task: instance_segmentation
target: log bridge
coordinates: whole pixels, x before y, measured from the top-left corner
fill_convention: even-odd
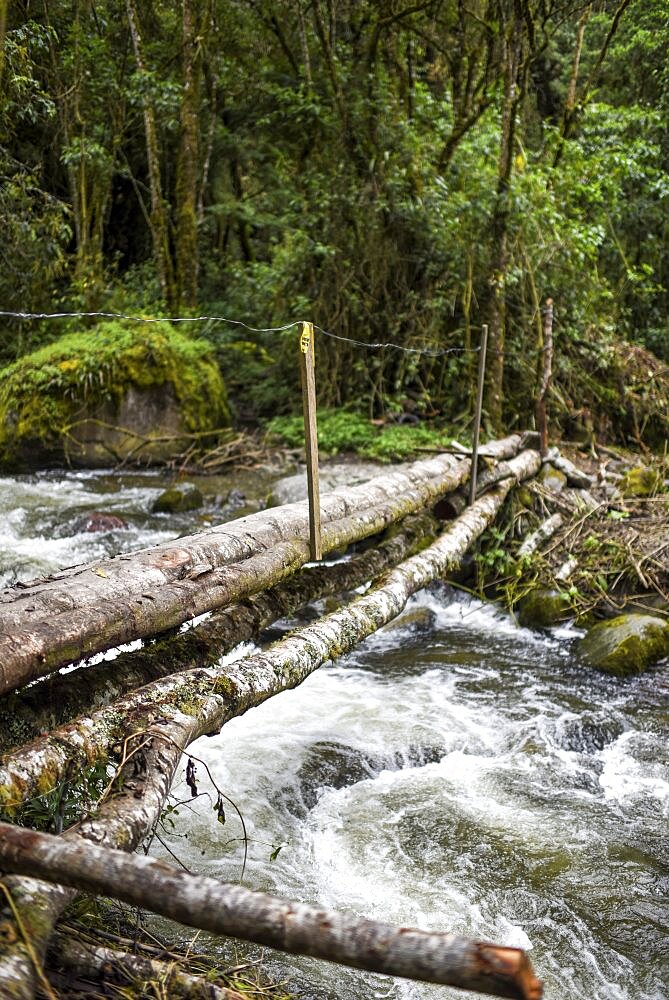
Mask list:
[[[472,465],[468,455],[439,455],[383,475],[352,489],[339,489],[320,498],[323,553],[340,553],[353,543],[378,535],[375,545],[333,565],[307,565],[310,556],[307,502],[269,510],[139,552],[66,570],[50,578],[17,585],[0,595],[0,998],[27,1000],[39,993],[54,996],[43,968],[64,907],[81,891],[122,899],[203,929],[352,966],[522,1000],[538,1000],[543,991],[523,951],[451,935],[388,926],[198,877],[134,852],[157,825],[185,749],[201,735],[217,733],[227,720],[298,684],[321,665],[345,653],[402,611],[411,595],[436,579],[446,577],[496,516],[515,484],[537,474],[542,460],[529,435],[516,434],[481,447],[477,497],[467,506],[464,496]],[[319,620],[298,629],[258,653],[221,666],[221,655],[279,618],[324,595],[344,593],[371,579],[370,589]],[[94,958],[72,942],[58,945],[59,960],[81,966]],[[35,803],[55,801],[47,833],[34,830]],[[102,969],[134,959],[99,947]],[[94,656],[136,640],[143,645],[109,660]],[[105,780],[94,796],[88,778],[97,768]],[[434,514],[447,508],[451,518],[444,526]],[[170,979],[175,996],[184,984]]]

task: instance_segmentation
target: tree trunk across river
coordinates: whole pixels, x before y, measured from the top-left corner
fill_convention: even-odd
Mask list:
[[[669,806],[666,723],[669,706],[669,665],[624,681],[583,670],[573,648],[578,631],[566,625],[541,633],[520,628],[493,606],[438,585],[412,599],[410,615],[377,633],[351,654],[315,673],[297,689],[276,697],[191,747],[192,756],[206,762],[217,786],[234,800],[244,817],[250,840],[245,885],[389,922],[449,931],[531,950],[532,962],[552,1000],[654,1000],[666,993],[667,864],[666,819]],[[129,476],[115,484],[102,474],[55,474],[0,480],[2,570],[10,580],[111,554],[113,548],[152,544],[196,526],[201,515],[150,515],[147,510],[161,487],[153,475]],[[173,798],[183,801],[160,837],[194,872],[234,881],[241,873],[240,822],[228,808],[225,825],[204,794],[190,804],[184,764]],[[452,990],[271,954],[267,962],[276,976],[292,975],[304,998],[334,1000],[357,996],[414,1000],[461,996]],[[78,512],[100,508],[121,513],[131,526],[104,534],[71,530]],[[196,760],[198,791],[215,793],[204,766]],[[168,858],[167,849],[157,844],[153,853]]]

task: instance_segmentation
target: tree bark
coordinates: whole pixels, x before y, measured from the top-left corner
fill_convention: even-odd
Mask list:
[[[194,0],[182,0],[182,39],[183,89],[180,112],[181,129],[176,182],[176,264],[177,308],[196,309],[198,293],[198,247],[197,202],[199,129],[198,113],[199,109],[199,86],[202,38],[198,37],[195,21],[196,5]]]
[[[5,870],[37,876],[55,884],[63,884],[81,891],[103,894],[148,909],[186,925],[264,945],[294,954],[301,954],[380,973],[448,985],[504,997],[539,1000],[543,991],[523,951],[443,933],[434,933],[390,925],[272,896],[185,872],[154,859],[99,847],[78,839],[69,841],[0,823],[0,863]]]
[[[226,668],[192,671],[180,678],[191,700],[197,685],[202,683],[202,694],[187,703],[194,715],[179,710],[178,701],[169,698],[164,704],[169,713],[158,717],[161,725],[141,734],[142,750],[134,756],[135,773],[127,766],[128,776],[113,797],[103,802],[94,817],[86,817],[64,837],[79,835],[98,844],[134,850],[157,821],[181,759],[182,750],[202,734],[218,730],[228,718],[282,690],[296,686],[320,664],[347,651],[401,611],[409,596],[435,577],[454,567],[467,547],[478,537],[500,508],[511,487],[511,479],[473,504],[439,541],[386,575],[381,586],[358,599],[352,606],[296,632],[264,653]],[[34,879],[9,878],[4,881],[17,899],[23,926],[30,930],[30,951],[12,914],[7,912],[5,937],[0,935],[0,994],[19,1000],[31,1000],[34,990],[35,960],[43,962],[48,940],[57,918],[75,893]],[[537,452],[525,452],[510,464],[519,479],[534,475],[541,463]],[[13,789],[4,787],[3,800]]]
[[[513,168],[513,152],[516,124],[516,114],[522,95],[519,84],[522,50],[522,21],[515,10],[510,16],[510,24],[503,26],[504,89],[496,200],[491,222],[492,241],[489,282],[490,294],[489,317],[489,335],[490,364],[488,370],[485,408],[493,428],[502,427],[505,342],[506,336],[506,274],[509,262],[508,240],[510,187]]]
[[[183,633],[161,637],[139,650],[123,653],[113,660],[54,675],[0,699],[0,753],[3,753],[73,719],[84,712],[89,713],[135,689],[172,673],[212,663],[280,618],[289,616],[311,601],[352,590],[377,576],[385,569],[398,563],[438,531],[438,521],[429,514],[418,514],[406,518],[395,533],[371,548],[335,565],[306,567],[276,586],[219,611],[207,620]]]
[[[154,107],[148,95],[143,95],[143,111],[151,206],[150,223],[154,255],[160,285],[164,300],[170,310],[175,307],[174,277],[169,245],[168,214],[163,194],[160,167],[160,156]],[[136,64],[141,75],[146,73],[143,44],[135,0],[126,0],[126,10]]]
[[[433,544],[385,574],[377,586],[349,605],[288,636],[261,653],[224,666],[218,665],[183,671],[153,683],[99,711],[55,731],[3,759],[0,769],[0,796],[6,815],[18,815],[25,802],[69,779],[73,763],[85,769],[114,755],[119,760],[155,735],[167,736],[175,746],[184,748],[199,736],[219,731],[225,722],[284,690],[295,687],[323,663],[341,656],[404,610],[409,597],[458,564],[462,556],[495,517],[515,480],[510,477],[473,504]],[[509,462],[509,473],[517,479],[534,475],[540,466],[539,454],[528,450]],[[134,777],[123,786],[133,787]],[[144,756],[138,753],[135,768]]]
[[[304,502],[264,512],[137,553],[64,572],[50,580],[12,588],[0,594],[0,694],[10,691],[81,658],[139,638],[147,638],[276,583],[308,561],[308,508]],[[469,474],[469,464],[446,455],[412,464],[406,471],[387,474],[353,489],[323,495],[320,503],[324,553],[376,533],[460,486]],[[514,435],[496,443],[495,458],[517,454],[521,438]]]

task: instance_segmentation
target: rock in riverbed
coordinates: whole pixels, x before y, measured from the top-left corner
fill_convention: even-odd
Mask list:
[[[596,623],[578,643],[578,652],[587,665],[617,676],[626,676],[641,672],[657,660],[669,654],[669,622],[659,616],[632,613]]]
[[[204,496],[197,487],[191,484],[183,484],[170,487],[160,494],[151,507],[153,513],[177,513],[199,509],[204,503]]]

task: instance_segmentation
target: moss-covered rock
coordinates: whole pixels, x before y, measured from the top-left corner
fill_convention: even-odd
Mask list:
[[[522,598],[517,607],[517,616],[521,625],[532,628],[547,628],[573,617],[574,612],[569,602],[558,591],[540,588],[536,588]]]
[[[110,321],[83,333],[70,334],[0,370],[0,466],[16,468],[67,463],[95,467],[131,457],[145,461],[164,460],[183,450],[187,436],[230,425],[230,417],[224,384],[208,343],[187,338],[166,323],[124,325]]]
[[[619,676],[625,676],[643,671],[651,664],[669,653],[669,621],[652,615],[631,613],[595,624],[578,643],[578,653],[586,664],[600,670]]]
[[[199,509],[204,503],[204,496],[197,487],[191,484],[184,484],[170,487],[161,493],[152,505],[151,511],[161,513],[175,513]]]
[[[542,467],[538,475],[538,479],[549,489],[555,493],[560,493],[567,485],[567,477],[564,472],[556,468],[549,463],[545,463]]]
[[[628,470],[621,483],[621,491],[624,497],[648,497],[663,491],[663,477],[657,470],[641,465]]]

